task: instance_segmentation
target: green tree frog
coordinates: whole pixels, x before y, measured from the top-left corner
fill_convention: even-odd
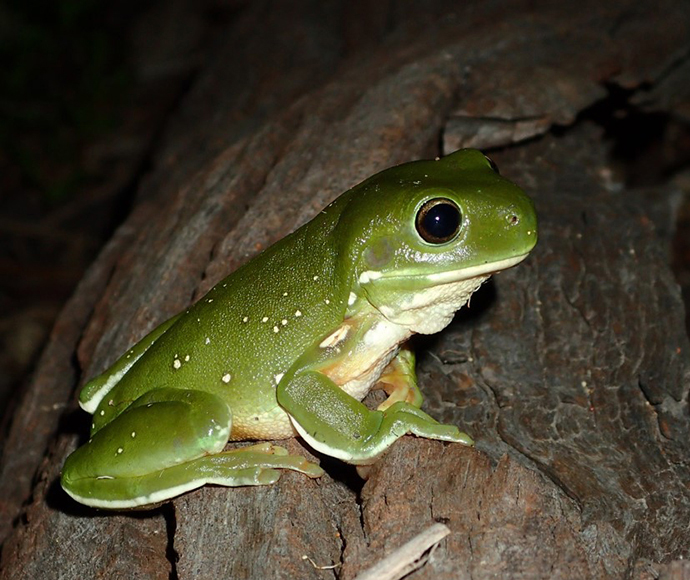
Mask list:
[[[319,466],[266,441],[299,436],[315,451],[355,465],[369,465],[404,434],[471,445],[473,441],[455,426],[441,424],[420,409],[423,400],[416,383],[413,354],[404,345],[413,333],[431,334],[442,330],[488,276],[522,262],[537,242],[537,221],[533,203],[518,187],[499,175],[491,161],[477,150],[460,150],[442,159],[415,161],[385,170],[347,191],[306,224],[232,273],[186,311],[161,324],[80,391],[80,406],[93,415],[90,440],[67,457],[62,473],[61,485],[77,502],[105,509],[125,509],[154,505],[204,485],[239,486],[272,484],[286,468],[316,478],[323,473]],[[373,387],[383,388],[389,397],[374,410],[360,402]],[[259,440],[260,444],[226,450],[228,441]]]

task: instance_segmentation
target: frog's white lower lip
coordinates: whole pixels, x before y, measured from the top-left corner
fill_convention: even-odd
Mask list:
[[[422,279],[427,281],[433,286],[456,282],[494,274],[514,266],[521,262],[528,256],[529,252],[520,255],[504,259],[455,270],[434,273],[423,276],[413,273],[398,273],[391,275],[382,274],[381,272],[371,271],[364,272],[360,277],[360,283],[367,283],[381,279],[386,281],[397,280],[403,280],[407,278]]]
[[[435,273],[427,275],[426,279],[435,285],[455,282],[475,278],[481,276],[491,275],[515,266],[522,261],[528,256],[529,252],[517,256],[461,269]]]

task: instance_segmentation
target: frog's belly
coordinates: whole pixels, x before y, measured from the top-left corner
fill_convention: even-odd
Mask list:
[[[297,433],[292,425],[288,415],[281,407],[277,404],[268,411],[253,413],[247,416],[233,418],[230,441],[251,440],[262,440],[285,439],[297,436]]]

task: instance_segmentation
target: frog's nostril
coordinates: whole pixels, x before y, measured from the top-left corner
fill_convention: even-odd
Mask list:
[[[516,214],[511,214],[505,217],[509,225],[512,226],[519,224],[520,220],[519,216]]]

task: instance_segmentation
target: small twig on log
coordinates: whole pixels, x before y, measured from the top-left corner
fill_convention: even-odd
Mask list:
[[[355,580],[398,580],[425,564],[438,543],[450,533],[450,529],[442,524],[436,523],[425,530],[397,549],[373,566],[358,575]]]
[[[302,558],[304,560],[308,560],[312,565],[315,569],[322,570],[329,570],[334,569],[340,566],[342,564],[338,563],[329,565],[318,565],[313,559],[306,555],[303,555]]]

